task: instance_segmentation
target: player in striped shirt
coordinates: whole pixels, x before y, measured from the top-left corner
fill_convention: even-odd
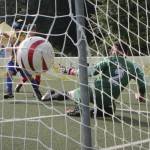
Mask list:
[[[28,33],[27,37],[37,36],[36,35],[36,31],[37,33],[36,29],[36,25],[32,25],[30,23],[27,27]],[[19,93],[21,89],[21,87],[22,87],[24,83],[28,81],[28,78],[26,76],[22,76],[19,83],[17,85],[15,89],[15,92]],[[41,81],[41,76],[42,75],[38,74],[34,76],[36,77],[34,78],[37,83],[37,84],[38,89]]]
[[[27,29],[27,26],[25,25],[23,25],[23,20],[19,20],[13,24],[13,28],[15,29],[16,35],[16,39],[14,36],[10,37],[8,38],[10,38],[10,42],[12,47],[11,48],[12,52],[11,59],[8,63],[7,66],[7,73],[6,82],[7,92],[4,96],[4,99],[12,98],[14,97],[12,89],[12,76],[16,75],[18,71],[22,77],[23,78],[27,78],[32,84],[32,86],[36,95],[39,100],[41,99],[41,95],[42,96],[40,91],[39,90],[37,81],[33,78],[31,74],[29,74],[25,69],[24,71],[21,67],[20,69],[16,61],[17,47],[19,46],[20,42],[24,40],[26,36],[25,32],[23,31]],[[4,35],[7,36],[9,35]]]

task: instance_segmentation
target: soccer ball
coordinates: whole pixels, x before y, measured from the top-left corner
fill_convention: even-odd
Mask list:
[[[41,37],[35,36],[27,38],[20,43],[17,53],[17,62],[19,66],[19,67],[23,68],[28,71],[34,73],[40,73],[48,71],[52,66],[54,62],[54,51],[52,45],[45,39]]]

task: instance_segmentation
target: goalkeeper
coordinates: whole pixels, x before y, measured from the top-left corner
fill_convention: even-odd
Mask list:
[[[6,36],[10,38],[10,42],[11,46],[10,50],[12,51],[11,59],[8,63],[7,68],[7,75],[6,80],[7,92],[4,96],[4,99],[13,98],[14,96],[12,90],[12,76],[16,75],[18,71],[23,78],[27,78],[32,84],[32,86],[36,95],[39,100],[41,99],[41,94],[38,88],[38,84],[36,80],[32,77],[32,75],[27,72],[27,71],[20,68],[19,67],[17,64],[16,59],[17,49],[16,45],[17,47],[20,43],[22,41],[25,39],[26,35],[24,32],[20,32],[21,29],[26,30],[27,28],[27,26],[23,26],[23,22],[22,21],[24,20],[19,19],[18,21],[13,24],[13,28],[15,29],[17,38],[13,37],[15,36],[10,36],[4,33],[4,36]],[[14,46],[15,48],[15,49],[13,48]]]
[[[89,66],[88,71],[88,75],[90,76],[94,76],[98,75],[94,82],[94,87],[95,85],[94,91],[96,99],[97,111],[97,116],[110,116],[115,113],[116,108],[115,101],[123,90],[128,84],[131,79],[133,79],[137,81],[138,87],[138,93],[135,94],[136,99],[140,102],[145,102],[144,95],[145,97],[145,87],[144,74],[141,68],[136,64],[131,62],[132,61],[127,60],[126,55],[128,55],[129,50],[127,45],[122,42],[115,42],[111,49],[111,56],[96,64],[92,69]],[[79,88],[72,91],[61,93],[59,93],[55,92],[55,94],[47,93],[42,97],[42,100],[50,99],[51,98],[54,100],[58,100],[71,99],[75,100],[76,103],[75,108],[67,110],[67,114],[71,116],[80,116],[80,90]],[[94,104],[94,100],[92,88],[89,87],[89,91],[90,101]],[[79,74],[77,73],[79,72],[72,68],[68,71],[68,75],[72,75]],[[94,114],[94,109],[90,111],[91,116]]]

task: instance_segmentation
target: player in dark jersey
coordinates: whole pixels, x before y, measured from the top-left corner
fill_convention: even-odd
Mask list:
[[[96,100],[97,110],[97,116],[109,116],[115,113],[116,108],[115,101],[119,96],[120,94],[128,84],[131,79],[133,79],[137,81],[139,93],[135,95],[137,100],[140,102],[145,102],[144,95],[145,97],[145,92],[146,90],[143,70],[136,64],[130,61],[126,58],[126,55],[128,55],[129,50],[127,45],[122,42],[115,42],[111,49],[111,56],[108,57],[98,63],[91,68],[89,66],[88,71],[88,75],[91,76],[96,76],[96,78],[94,82],[94,91]],[[72,91],[66,92],[62,94],[56,92],[55,94],[47,93],[42,97],[42,100],[50,98],[58,100],[62,100],[70,98],[75,100],[78,106],[73,109],[67,111],[67,115],[78,116],[80,115],[79,103],[81,102],[80,99],[80,90],[79,88]],[[90,100],[93,104],[94,102],[93,91],[91,87],[89,87],[89,92]],[[68,74],[73,75],[78,74],[77,70],[73,68],[69,69]],[[93,115],[94,109],[89,112]]]
[[[40,100],[42,95],[41,94],[38,88],[38,84],[36,80],[32,77],[32,75],[25,70],[24,70],[18,66],[17,61],[16,63],[17,48],[22,40],[24,40],[26,36],[26,35],[21,31],[26,30],[27,27],[24,25],[23,24],[22,20],[19,20],[13,24],[13,28],[15,29],[16,35],[16,40],[15,37],[10,37],[10,41],[12,48],[11,46],[12,53],[11,60],[8,62],[7,67],[7,73],[6,82],[7,92],[4,96],[4,99],[12,98],[14,97],[12,89],[12,76],[16,75],[18,71],[23,78],[27,78],[32,84],[32,86],[36,95],[39,100]]]

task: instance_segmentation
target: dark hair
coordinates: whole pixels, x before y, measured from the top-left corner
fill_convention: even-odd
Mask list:
[[[27,29],[27,25],[23,25],[23,20],[20,19],[16,21],[12,24],[12,28],[16,30],[21,30],[22,28],[25,32]]]
[[[128,54],[129,50],[129,48],[127,44],[121,41],[117,42],[114,43],[114,44],[118,50],[126,54]]]

